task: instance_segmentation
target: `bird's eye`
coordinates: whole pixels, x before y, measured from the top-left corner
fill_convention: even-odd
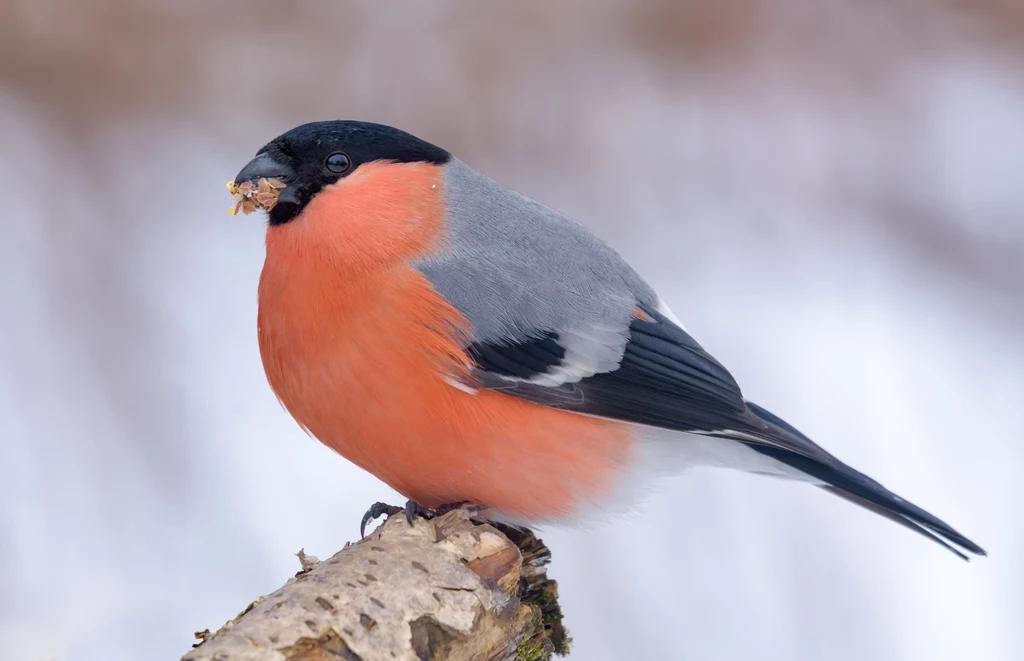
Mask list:
[[[350,167],[350,158],[344,153],[340,152],[336,152],[327,157],[325,164],[326,169],[333,173],[340,174],[346,172]]]

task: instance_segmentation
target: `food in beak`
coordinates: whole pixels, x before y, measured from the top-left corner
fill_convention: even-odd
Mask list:
[[[227,187],[235,200],[235,205],[228,210],[231,215],[236,215],[240,210],[243,214],[248,215],[260,209],[269,211],[276,206],[282,189],[286,188],[286,184],[278,178],[260,178],[257,183],[247,180],[238,185],[233,181],[227,182]]]

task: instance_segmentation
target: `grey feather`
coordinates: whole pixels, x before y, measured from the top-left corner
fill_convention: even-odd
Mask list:
[[[558,333],[567,353],[559,380],[577,380],[615,367],[621,358],[636,304],[658,307],[658,295],[614,250],[577,222],[481,174],[455,158],[446,166],[447,242],[442,252],[416,264],[436,289],[471,321],[474,340],[493,343],[524,341],[544,331]]]

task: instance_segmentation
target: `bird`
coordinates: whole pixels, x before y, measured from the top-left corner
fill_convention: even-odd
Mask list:
[[[707,464],[802,481],[844,498],[912,530],[966,559],[986,551],[948,524],[837,459],[786,421],[746,398],[731,373],[695,339],[657,293],[619,253],[578,222],[483,175],[441,147],[387,125],[353,120],[328,120],[299,125],[265,144],[228,185],[273,194],[245,204],[266,210],[265,262],[258,283],[257,340],[267,381],[283,406],[307,433],[409,499],[404,508],[375,503],[360,525],[383,514],[430,515],[463,505],[484,519],[521,527],[588,521],[637,506],[657,476]]]

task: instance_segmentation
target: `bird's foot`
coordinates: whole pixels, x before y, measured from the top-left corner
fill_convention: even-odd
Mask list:
[[[404,511],[407,522],[412,525],[414,516],[419,516],[427,520],[446,514],[457,509],[464,508],[472,512],[482,511],[483,507],[466,502],[461,502],[442,505],[436,508],[428,508],[417,503],[412,500],[408,500],[404,508],[380,502],[374,503],[363,516],[360,526],[360,536],[365,538],[365,526],[372,520],[384,515],[389,517]]]
[[[383,515],[389,517],[402,511],[403,508],[391,505],[381,502],[376,502],[365,512],[361,520],[360,527],[360,537],[365,538],[365,528],[368,523]]]

